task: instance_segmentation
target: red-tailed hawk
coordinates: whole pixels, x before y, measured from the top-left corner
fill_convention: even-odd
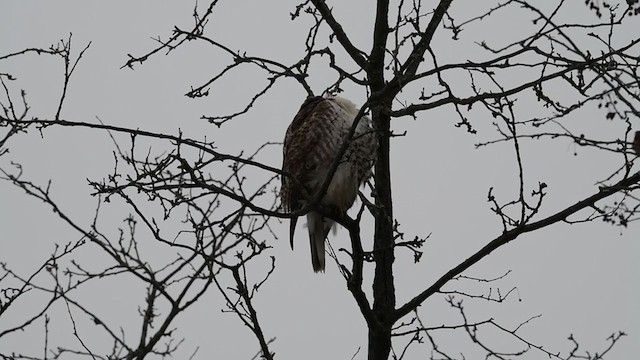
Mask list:
[[[308,203],[300,184],[311,198],[320,191],[341,146],[347,137],[359,110],[351,101],[338,97],[309,97],[303,103],[286,132],[283,151],[283,171],[292,177],[282,176],[281,199],[284,210],[291,212],[301,209]],[[377,141],[369,117],[362,117],[359,121],[348,147],[342,158],[320,203],[325,206],[331,207],[341,213],[345,213],[353,204],[357,196],[358,189],[371,175],[371,169],[376,157]],[[325,239],[335,222],[316,212],[310,212],[306,215],[310,241],[312,264],[315,272],[325,271]],[[290,238],[292,249],[296,218],[291,219]]]

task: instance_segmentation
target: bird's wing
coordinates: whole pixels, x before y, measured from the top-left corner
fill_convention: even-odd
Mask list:
[[[329,167],[340,144],[335,138],[340,136],[335,120],[338,115],[331,101],[321,97],[311,97],[304,102],[287,130],[284,143],[283,154],[283,170],[287,175],[282,176],[281,199],[284,210],[292,212],[301,208],[310,196],[314,196],[323,184]],[[298,218],[292,217],[290,227],[290,240],[292,249],[295,227]]]
[[[310,97],[303,104],[287,130],[284,143],[283,154],[283,163],[282,170],[290,176],[282,176],[281,199],[284,209],[288,211],[294,211],[302,207],[302,202],[306,199],[304,195],[305,190],[311,197],[325,178],[318,179],[325,171],[326,163],[333,160],[332,154],[335,153],[332,129],[333,125],[333,119],[336,115],[332,104],[327,100],[321,97]]]

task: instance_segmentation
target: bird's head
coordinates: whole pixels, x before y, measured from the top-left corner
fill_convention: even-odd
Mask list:
[[[348,113],[355,117],[358,113],[360,109],[358,106],[349,100],[348,99],[337,96],[334,96],[327,98],[334,101],[342,108]]]

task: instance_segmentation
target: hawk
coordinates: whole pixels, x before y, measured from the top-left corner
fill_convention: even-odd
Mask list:
[[[333,162],[347,137],[359,110],[355,104],[345,98],[312,96],[306,99],[286,131],[283,150],[283,172],[290,176],[282,176],[281,200],[284,211],[293,212],[302,208],[321,190]],[[352,206],[357,196],[358,189],[371,175],[371,168],[376,158],[377,142],[370,118],[363,116],[359,121],[347,148],[320,203],[324,206],[331,207],[343,215]],[[325,218],[319,213],[311,211],[306,215],[311,251],[312,266],[315,272],[323,272],[325,268],[325,239],[335,223],[331,219]],[[297,218],[291,218],[290,241],[293,249],[293,239]]]

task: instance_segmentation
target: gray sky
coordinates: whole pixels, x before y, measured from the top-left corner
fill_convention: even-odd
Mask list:
[[[218,130],[198,117],[239,111],[264,79],[249,70],[233,75],[207,97],[195,100],[182,96],[193,86],[199,85],[228,63],[229,57],[194,42],[167,56],[156,56],[135,70],[120,69],[129,54],[140,55],[155,46],[152,36],[166,38],[174,25],[191,25],[192,2],[161,2],[11,1],[0,4],[0,55],[32,47],[48,47],[73,33],[74,52],[93,42],[73,76],[62,118],[94,123],[96,116],[109,124],[176,134],[179,128],[189,137],[214,139],[221,151],[234,154],[245,148],[251,150],[266,141],[281,141],[285,130],[306,94],[292,81],[281,82],[253,111]],[[512,271],[500,285],[503,291],[517,286],[519,295],[502,304],[465,303],[473,321],[493,317],[511,328],[533,315],[543,314],[524,329],[530,341],[565,354],[572,346],[566,339],[572,333],[585,348],[600,351],[611,333],[621,330],[630,334],[613,349],[612,358],[628,358],[640,352],[640,294],[639,279],[640,229],[635,223],[623,231],[598,221],[580,225],[558,224],[521,238],[490,255],[464,275],[490,278]],[[397,298],[400,305],[501,233],[501,225],[485,200],[490,186],[501,200],[510,199],[518,188],[512,145],[504,143],[475,150],[474,143],[497,137],[486,114],[470,119],[479,132],[475,137],[452,125],[459,120],[451,107],[422,113],[417,119],[397,119],[393,126],[397,132],[408,131],[408,135],[392,142],[394,211],[408,237],[431,235],[422,261],[414,266],[410,252],[398,251],[396,262]],[[290,251],[284,225],[273,223],[282,240],[271,244],[277,261],[275,274],[257,296],[257,306],[267,338],[277,337],[273,349],[279,358],[349,359],[361,347],[357,360],[366,358],[366,326],[334,265],[323,276],[312,273],[304,229],[300,228],[295,252]],[[26,177],[41,184],[52,179],[52,195],[80,223],[90,222],[95,204],[85,179],[101,179],[112,170],[112,143],[105,133],[74,129],[52,129],[42,138],[34,131],[10,145],[11,153],[0,158],[0,166],[7,169],[11,160],[23,164]],[[296,2],[221,2],[206,33],[235,49],[288,63],[300,56],[308,22],[289,21]],[[550,185],[541,216],[548,215],[598,191],[594,184],[619,167],[618,158],[560,140],[522,143],[527,189],[533,189],[540,180]],[[4,182],[0,184],[0,259],[24,275],[48,257],[55,245],[79,238],[41,203]],[[251,358],[260,347],[234,315],[219,312],[223,305],[215,289],[175,324],[185,341],[180,352],[185,359],[199,347],[196,358]],[[26,89],[33,116],[52,118],[60,91],[62,69],[57,59],[29,54],[14,60],[0,61],[0,71],[18,76],[12,90]],[[458,62],[484,56],[472,42],[487,37],[502,45],[529,24],[514,12],[462,34],[462,42],[450,42],[450,33],[439,31],[435,44],[443,62]],[[125,326],[143,300],[144,289],[131,283],[108,281],[81,293],[96,310]],[[374,12],[367,0],[335,4],[334,12],[356,44],[369,50],[370,36],[367,30]],[[619,128],[604,122],[604,115],[588,108],[569,119],[569,125],[588,133],[619,134]],[[419,308],[426,324],[459,323],[458,315],[444,303],[444,296],[436,296]],[[27,333],[0,340],[0,352],[41,349],[42,324]],[[53,338],[74,344],[66,309],[59,305],[50,314],[59,327]],[[119,202],[104,207],[104,228],[114,230],[129,211]],[[107,353],[111,344],[100,344],[95,327],[83,321],[79,324],[89,343]],[[311,82],[317,92],[328,86],[326,63],[319,63]],[[274,146],[261,160],[277,168],[281,162],[280,148]],[[367,94],[353,86],[346,86],[344,95],[361,104]],[[445,333],[439,340],[450,353],[458,354],[456,339]],[[0,331],[21,317],[21,312],[11,312],[0,320]],[[422,358],[430,353],[426,345],[416,346],[408,358]],[[477,9],[461,5],[452,9],[463,20]],[[347,246],[347,235],[340,231],[331,241],[335,248]],[[594,17],[580,4],[568,18]],[[105,262],[98,252],[87,250],[87,262]],[[621,41],[638,35],[629,29]],[[149,246],[161,256],[168,250]],[[502,344],[506,336],[497,336],[494,344]],[[418,94],[403,93],[409,102]],[[542,358],[544,354],[532,352],[531,358]],[[23,304],[25,311],[37,301]]]

